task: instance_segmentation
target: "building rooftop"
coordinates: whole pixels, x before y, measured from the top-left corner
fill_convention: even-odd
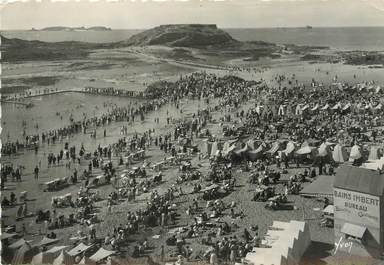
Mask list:
[[[365,168],[348,165],[342,165],[337,169],[334,184],[334,188],[339,188],[359,192],[368,194],[376,196],[382,196],[384,193],[384,175],[381,171]]]

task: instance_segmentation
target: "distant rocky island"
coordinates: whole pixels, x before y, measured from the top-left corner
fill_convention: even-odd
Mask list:
[[[169,25],[163,25],[144,31],[133,36],[127,40],[122,42],[126,45],[140,46],[153,45],[162,45],[172,47],[197,47],[217,45],[224,45],[238,43],[238,41],[233,38],[226,32],[220,29],[214,24],[173,24]]]
[[[0,51],[4,52],[1,61],[6,62],[12,62],[42,60],[63,60],[87,58],[90,53],[98,49],[110,49],[123,48],[131,46],[162,46],[171,48],[172,52],[169,56],[173,58],[186,58],[197,60],[195,57],[191,56],[191,49],[195,49],[195,52],[208,56],[233,59],[236,58],[245,58],[244,61],[253,61],[258,60],[263,57],[268,57],[273,59],[278,58],[284,55],[294,55],[298,56],[300,60],[313,62],[314,61],[322,61],[335,63],[340,62],[356,65],[373,65],[378,68],[384,66],[384,54],[380,52],[331,52],[319,54],[319,51],[329,49],[329,47],[307,46],[301,46],[290,44],[278,45],[261,41],[244,42],[234,39],[230,34],[223,30],[218,28],[215,24],[172,24],[170,25],[161,25],[144,31],[134,35],[127,39],[119,42],[109,43],[91,43],[70,41],[58,42],[51,42],[33,41],[18,39],[8,39],[1,35],[1,44]],[[74,28],[68,27],[51,27],[41,29],[41,31],[106,31],[111,29],[104,27],[78,27]]]
[[[38,29],[32,28],[32,31],[109,31],[112,29],[107,27],[101,26],[87,27],[89,28],[83,27],[71,27],[59,26],[56,26],[52,27],[48,27],[40,29]]]

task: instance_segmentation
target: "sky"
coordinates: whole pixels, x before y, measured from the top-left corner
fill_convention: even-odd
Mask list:
[[[46,0],[31,0],[24,2],[12,2],[15,0],[6,0],[8,4],[1,4],[0,24],[1,30],[41,28],[52,26],[86,27],[95,26],[104,26],[116,29],[146,29],[162,24],[197,23],[206,24],[204,23],[216,24],[222,28],[254,28],[277,27],[302,27],[308,25],[319,27],[384,26],[384,0],[223,0],[219,1],[207,0],[145,0],[117,0],[84,1],[73,0],[65,2],[60,0],[53,2]]]

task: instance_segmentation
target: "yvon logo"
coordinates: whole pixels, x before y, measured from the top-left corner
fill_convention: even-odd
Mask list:
[[[353,245],[353,242],[347,241],[349,242],[343,242],[343,237],[340,237],[339,241],[336,243],[335,241],[335,246],[334,255],[338,252],[339,248],[341,250],[345,250],[349,253],[350,253]]]

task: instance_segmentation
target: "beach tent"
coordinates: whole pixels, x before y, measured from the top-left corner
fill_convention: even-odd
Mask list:
[[[335,207],[334,205],[328,205],[327,207],[323,209],[323,213],[326,215],[330,216],[334,215]]]
[[[213,142],[212,141],[211,147],[211,151],[210,156],[213,156],[211,157],[215,156],[218,150],[218,145],[217,141]]]
[[[315,111],[318,110],[319,106],[319,104],[316,104],[311,110],[311,111]]]
[[[237,148],[236,145],[232,145],[227,148],[223,148],[223,153],[222,151],[223,156],[226,156],[232,152]]]
[[[346,110],[350,109],[351,105],[352,104],[348,103],[341,109],[344,111],[348,111]]]
[[[249,149],[248,145],[243,146],[245,147],[239,149],[233,152],[238,156],[241,156],[246,153]]]
[[[13,249],[17,249],[19,248],[26,243],[26,242],[30,244],[33,240],[26,241],[26,240],[22,238],[15,242],[10,245],[9,244],[9,248]]]
[[[377,86],[375,90],[376,94],[377,93],[381,92],[381,86]]]
[[[68,246],[55,246],[50,249],[44,252],[46,253],[50,253],[54,254],[58,252],[63,250],[64,249],[68,248]]]
[[[73,265],[74,263],[74,258],[66,253],[65,250],[62,250],[59,256],[54,260],[52,264],[55,265]]]
[[[286,114],[286,105],[280,105],[278,111],[278,115],[283,116]]]
[[[333,152],[332,153],[332,157],[335,162],[342,163],[346,162],[348,158],[348,155],[346,150],[345,147],[344,147],[339,144],[337,144],[334,148]]]
[[[98,262],[110,256],[116,252],[114,251],[110,251],[105,249],[101,247],[95,254],[90,257],[91,260],[95,262]]]
[[[235,139],[232,139],[234,140],[227,140],[223,145],[222,152],[227,154],[230,152],[227,150],[233,149],[233,147],[237,148],[236,147],[235,143],[239,140]]]
[[[59,241],[59,239],[51,239],[46,237],[42,237],[44,238],[34,246],[36,246],[39,247],[55,243]]]
[[[262,242],[263,245],[269,247],[255,247],[252,252],[248,252],[245,258],[246,263],[256,265],[276,265],[299,264],[300,261],[304,253],[310,245],[311,239],[309,226],[306,222],[294,221],[286,222],[274,221],[271,229],[267,231],[265,238]]]
[[[88,257],[84,256],[80,262],[79,261],[78,265],[96,265],[96,262],[95,262],[89,258]]]
[[[92,245],[90,245],[88,246],[83,243],[81,243],[75,247],[67,252],[68,255],[73,256],[79,255],[83,253],[88,250],[88,249],[92,247]]]
[[[40,252],[32,258],[31,264],[34,265],[51,264],[53,263],[54,259],[54,255],[53,253],[41,252]]]
[[[333,110],[337,110],[341,107],[340,104],[341,103],[337,103],[334,107],[330,108]]]
[[[349,161],[352,162],[355,160],[362,158],[361,147],[357,145],[354,145],[351,149],[350,155],[349,157]]]
[[[380,147],[376,146],[371,146],[369,154],[368,160],[376,160],[380,159],[381,156],[381,152]]]
[[[109,257],[108,256],[106,265],[118,265],[119,263],[115,261],[115,259],[111,257]],[[154,264],[156,264],[155,262]]]
[[[256,148],[256,141],[252,140],[254,139],[249,139],[246,144],[248,145],[248,146],[251,150],[255,150]]]
[[[255,150],[248,150],[247,155],[248,159],[252,161],[255,161],[262,156],[264,149],[265,151],[266,145],[264,142]]]
[[[301,106],[303,105],[299,104],[298,104],[295,109],[295,115],[302,115],[302,107]]]
[[[283,152],[284,153],[286,154],[284,155],[288,155],[292,153],[295,149],[296,148],[294,142],[290,141],[289,143],[288,141],[286,148]]]
[[[308,145],[301,147],[300,149],[295,152],[298,155],[305,155],[310,154],[314,152],[315,149],[316,151],[316,147],[312,147]]]
[[[30,243],[25,242],[16,252],[12,260],[11,264],[19,264],[30,263],[32,259],[32,257],[38,253],[39,251],[37,247],[34,247],[29,244]]]
[[[306,111],[309,107],[309,106],[307,103],[305,106],[301,108],[301,112],[302,112]]]
[[[330,151],[329,145],[325,144],[327,143],[322,143],[318,149],[318,156],[321,157],[326,157],[331,154],[331,149]]]
[[[330,107],[328,103],[326,105],[321,108],[321,110],[326,110],[330,108],[328,107]]]
[[[1,240],[4,240],[15,237],[17,234],[14,234],[3,232],[1,234]]]
[[[384,170],[384,157],[380,158],[382,159],[372,160],[370,160],[365,163],[363,163],[361,167],[374,170]]]
[[[280,147],[280,143],[277,141],[273,143],[271,148],[267,151],[265,152],[271,155],[274,155],[278,150],[279,152]]]

